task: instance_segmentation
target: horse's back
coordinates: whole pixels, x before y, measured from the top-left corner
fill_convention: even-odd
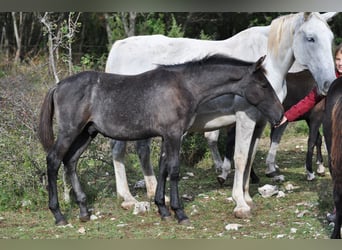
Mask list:
[[[207,51],[213,51],[215,47],[211,45],[213,41],[205,41],[188,38],[173,38],[162,35],[146,35],[144,36],[134,36],[115,42],[108,56],[106,68],[106,72],[130,75],[141,73],[155,68],[161,64],[174,64],[183,63],[187,61],[190,61],[196,58],[199,59],[204,57],[208,54]]]
[[[113,73],[117,73],[131,75],[141,73],[155,68],[160,64],[175,64],[182,63],[196,59],[200,59],[208,55],[218,53],[229,56],[235,57],[239,59],[250,61],[255,61],[267,53],[267,35],[269,30],[269,26],[257,26],[246,29],[227,39],[219,41],[209,40],[203,40],[188,38],[173,38],[162,35],[153,35],[135,36],[117,41],[113,44],[108,57],[106,67],[106,72]]]

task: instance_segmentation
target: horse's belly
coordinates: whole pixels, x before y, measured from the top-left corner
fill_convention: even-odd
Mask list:
[[[190,129],[190,131],[195,132],[201,132],[219,129],[219,128],[230,125],[236,122],[236,118],[235,114],[230,114],[232,115],[221,115],[217,116],[211,115],[207,116],[199,115],[198,114],[195,120]]]

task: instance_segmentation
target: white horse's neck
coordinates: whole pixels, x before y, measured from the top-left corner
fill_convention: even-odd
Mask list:
[[[293,33],[295,28],[293,18],[289,19],[280,18],[273,21],[270,29],[268,41],[267,55],[264,64],[266,71],[266,77],[269,81],[273,87],[278,97],[281,102],[285,99],[287,92],[285,78],[294,61],[294,54],[292,49],[293,37]],[[295,15],[290,15],[293,17]]]
[[[271,84],[277,95],[280,101],[283,102],[286,96],[287,92],[287,90],[285,78],[287,73],[292,65],[294,61],[293,53],[289,52],[282,56],[275,56],[268,54],[265,61],[264,66],[266,70],[266,77]]]

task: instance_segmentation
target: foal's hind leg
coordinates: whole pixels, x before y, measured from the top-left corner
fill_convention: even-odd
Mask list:
[[[49,198],[49,208],[55,217],[55,221],[56,225],[66,225],[67,222],[64,216],[61,212],[58,200],[57,181],[58,172],[61,162],[65,155],[72,142],[74,137],[70,134],[66,135],[60,132],[56,141],[53,147],[48,154],[46,158],[47,162],[48,188]]]
[[[63,162],[66,167],[64,168],[67,170],[67,174],[70,178],[71,184],[76,197],[76,201],[79,206],[80,210],[80,215],[79,219],[82,221],[87,221],[91,218],[87,208],[86,200],[86,196],[82,189],[77,175],[76,168],[78,160],[81,155],[85,150],[91,141],[97,134],[97,132],[89,133],[86,129],[80,134],[71,146],[68,152],[64,158]]]

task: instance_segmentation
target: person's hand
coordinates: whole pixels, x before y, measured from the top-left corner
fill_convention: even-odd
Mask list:
[[[284,115],[280,123],[279,124],[274,126],[276,128],[281,126],[288,121],[287,120],[287,119],[285,115]]]

